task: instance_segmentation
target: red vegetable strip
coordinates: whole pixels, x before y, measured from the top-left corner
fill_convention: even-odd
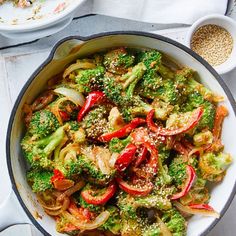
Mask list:
[[[61,171],[57,169],[55,169],[53,170],[54,174],[51,178],[51,183],[55,183],[53,182],[58,181],[65,179],[65,177]]]
[[[192,112],[192,116],[189,121],[188,121],[184,127],[171,130],[166,128],[158,127],[157,127],[153,121],[154,112],[156,111],[152,110],[148,113],[147,118],[147,124],[150,130],[159,134],[159,135],[166,136],[176,135],[182,133],[186,132],[196,126],[201,118],[203,113],[203,109],[204,108],[200,107],[198,108]]]
[[[61,118],[63,121],[67,121],[70,120],[70,116],[67,112],[63,111],[59,111],[59,113],[61,117]]]
[[[132,195],[139,196],[145,196],[149,194],[152,190],[153,188],[153,184],[150,182],[145,185],[145,187],[141,187],[133,186],[129,184],[125,181],[120,178],[116,178],[116,180],[118,183],[120,188],[124,191]]]
[[[129,165],[132,161],[137,149],[137,147],[133,144],[131,143],[126,146],[126,147],[119,156],[116,161],[115,166],[118,171],[124,171]]]
[[[88,204],[101,205],[105,204],[115,193],[116,191],[116,184],[113,182],[112,181],[106,190],[102,195],[96,195],[95,197],[96,192],[91,189],[88,189],[82,190],[81,195],[82,197]]]
[[[214,140],[218,140],[220,138],[222,127],[223,122],[224,118],[228,115],[228,111],[226,107],[221,105],[222,106],[218,106],[216,110],[215,121],[214,120],[213,134]]]
[[[89,93],[86,100],[84,105],[83,106],[80,110],[77,117],[78,122],[80,122],[84,116],[90,109],[93,105],[101,101],[105,96],[105,94],[103,92],[99,91],[94,91],[90,93]]]
[[[143,146],[136,160],[135,161],[134,166],[137,167],[147,158],[148,151],[146,147],[144,146]]]
[[[214,209],[210,206],[207,204],[190,204],[189,207],[193,209],[199,209],[211,211],[214,211]]]
[[[153,176],[157,173],[158,159],[158,151],[155,146],[151,143],[149,142],[145,142],[144,145],[150,153],[150,159],[148,163],[147,164],[148,168],[148,172]]]
[[[99,137],[99,140],[103,142],[108,142],[113,138],[121,138],[126,136],[134,129],[138,126],[145,123],[146,121],[144,119],[140,118],[136,118],[131,121],[131,122],[120,129],[111,133],[104,134]]]
[[[186,195],[189,191],[192,186],[195,179],[196,175],[195,171],[192,166],[188,165],[187,165],[186,169],[187,179],[183,188],[181,192],[174,194],[171,198],[171,200],[175,200],[180,198]]]

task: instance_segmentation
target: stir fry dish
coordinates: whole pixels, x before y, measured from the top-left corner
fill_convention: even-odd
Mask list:
[[[27,179],[40,204],[48,215],[54,218],[57,231],[71,235],[90,235],[157,236],[186,236],[188,218],[195,214],[218,218],[219,214],[208,204],[210,199],[209,184],[222,181],[232,160],[231,155],[224,152],[224,146],[221,140],[221,132],[224,119],[228,114],[227,108],[220,104],[222,98],[197,81],[197,74],[192,69],[175,66],[166,60],[166,56],[154,49],[135,49],[122,47],[107,50],[78,59],[61,73],[49,80],[47,88],[32,104],[26,104],[24,108],[26,131],[21,143],[24,156],[29,166]]]

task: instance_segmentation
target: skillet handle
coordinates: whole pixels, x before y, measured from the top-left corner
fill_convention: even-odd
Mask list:
[[[26,214],[20,205],[13,191],[14,190],[12,190],[5,201],[0,205],[0,231],[1,231],[8,227],[12,225],[26,223],[32,224],[31,223]]]

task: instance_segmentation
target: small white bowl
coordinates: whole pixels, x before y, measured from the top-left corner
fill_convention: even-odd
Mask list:
[[[191,26],[187,34],[186,39],[186,44],[190,49],[191,47],[191,40],[194,33],[199,27],[210,24],[216,25],[220,26],[228,31],[231,35],[233,39],[233,49],[231,54],[229,58],[223,63],[219,65],[215,66],[213,66],[216,71],[220,74],[224,74],[230,71],[236,67],[236,21],[226,16],[221,15],[217,14],[212,14],[214,15],[209,15],[199,19]]]

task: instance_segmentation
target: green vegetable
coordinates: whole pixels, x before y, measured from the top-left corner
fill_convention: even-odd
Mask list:
[[[27,179],[28,181],[31,185],[33,192],[42,192],[48,189],[51,189],[53,186],[51,182],[51,177],[53,176],[53,172],[45,170],[39,169],[32,169],[27,172]]]
[[[113,206],[108,206],[106,210],[108,210],[110,213],[110,215],[108,219],[100,228],[103,230],[108,230],[114,234],[117,235],[119,235],[121,230],[121,220],[118,208],[117,208]]]
[[[154,223],[154,224],[149,225],[146,227],[145,227],[144,231],[143,236],[158,236],[162,235],[159,227],[158,223]]]
[[[95,139],[97,138],[104,133],[108,132],[108,122],[107,118],[108,116],[108,112],[105,106],[98,106],[100,107],[96,107],[92,110],[84,117],[83,121],[82,126],[85,131],[86,137],[93,139]]]
[[[162,217],[162,221],[166,224],[168,228],[171,232],[173,236],[185,236],[186,234],[186,221],[184,218],[177,209],[173,208],[171,210],[165,211]]]
[[[131,137],[129,135],[128,137],[124,139],[114,138],[109,142],[109,150],[112,152],[120,153],[131,141]]]
[[[78,158],[78,164],[85,174],[87,174],[88,178],[87,180],[92,183],[95,183],[99,185],[106,185],[114,176],[115,172],[113,172],[109,175],[106,175],[101,172],[101,171],[90,159],[83,155],[79,155]]]
[[[126,72],[128,67],[132,66],[134,62],[135,58],[134,55],[133,55],[124,48],[119,48],[107,52],[104,56],[104,62],[103,62],[107,70],[113,73],[118,74],[122,74]]]
[[[52,153],[61,142],[65,136],[65,134],[64,127],[59,127],[55,132],[50,135],[39,140],[36,140],[27,133],[23,139],[21,143],[22,148],[23,152],[24,155],[29,164],[33,167],[40,167],[50,169],[54,168],[53,167],[52,165],[53,163],[50,157]]]
[[[78,85],[80,85],[81,91],[82,92],[90,93],[92,90],[97,90],[101,88],[102,86],[102,80],[105,72],[105,68],[101,66],[99,66],[94,69],[81,70],[78,75],[77,75],[75,80]]]
[[[47,110],[42,110],[35,112],[33,115],[29,125],[28,131],[30,135],[33,135],[38,138],[42,138],[52,133],[57,129],[61,126],[60,125],[55,115],[51,112]]]
[[[187,163],[182,161],[184,160],[183,159],[180,155],[180,157],[176,158],[173,159],[169,167],[169,174],[172,178],[173,182],[176,186],[181,186],[184,182],[187,176],[186,175],[186,169]]]
[[[183,106],[184,111],[191,111],[199,107],[200,106],[202,106],[204,110],[202,117],[197,127],[201,130],[205,128],[207,128],[211,130],[213,128],[215,116],[216,109],[214,105],[210,102],[204,99],[202,95],[196,91],[188,96],[186,103]]]

